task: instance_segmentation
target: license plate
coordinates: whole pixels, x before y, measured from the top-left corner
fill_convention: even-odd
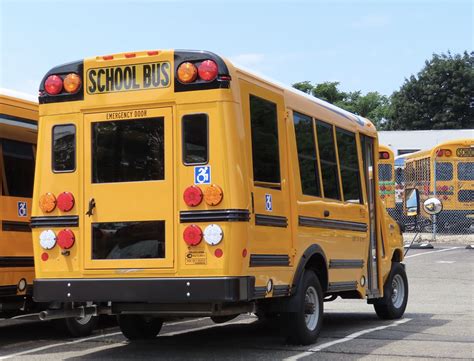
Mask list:
[[[94,68],[88,69],[86,77],[87,81],[86,86],[87,93],[91,95],[118,92],[123,92],[162,88],[166,88],[170,86],[171,75],[171,67],[169,62],[154,62],[121,66]]]

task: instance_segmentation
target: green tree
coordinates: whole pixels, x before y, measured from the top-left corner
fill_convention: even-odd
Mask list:
[[[390,118],[386,128],[403,130],[414,129],[451,129],[474,128],[473,109],[470,105],[473,101],[474,87],[474,59],[473,52],[453,55],[449,52],[445,54],[434,54],[431,60],[427,60],[424,67],[416,76],[412,75],[404,82],[399,91],[394,92],[391,98]]]

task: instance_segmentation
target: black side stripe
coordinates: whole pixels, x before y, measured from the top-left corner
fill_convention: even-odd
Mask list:
[[[11,221],[2,221],[2,231],[9,232],[31,232],[31,228],[30,227],[29,222]]]
[[[347,230],[362,232],[366,232],[368,228],[367,223],[354,222],[337,220],[317,218],[304,216],[298,216],[298,222],[299,226],[309,227],[326,228],[330,229]]]
[[[357,289],[357,281],[347,281],[345,282],[330,282],[328,288],[327,293],[337,292],[348,291],[352,291]]]
[[[245,209],[223,209],[225,210],[199,211],[180,211],[180,223],[199,222],[227,221],[232,222],[248,222],[250,219],[250,212]]]
[[[5,257],[0,257],[0,268],[11,268],[16,267],[14,268],[25,267],[33,267],[34,265],[34,261],[33,257],[24,257],[9,256]]]
[[[288,225],[288,220],[286,217],[282,216],[274,216],[270,215],[256,214],[255,217],[255,224],[259,226],[281,227],[286,228]]]
[[[13,286],[0,286],[0,296],[13,296],[17,295],[17,286],[15,285]]]
[[[279,267],[284,266],[289,266],[289,255],[261,254],[251,254],[250,257],[250,267],[268,267],[275,266]]]
[[[258,298],[264,298],[267,292],[266,291],[266,287],[255,287],[254,290],[253,298],[255,299]]]
[[[362,268],[364,264],[364,260],[357,260],[337,259],[331,259],[329,263],[329,268],[336,269],[345,269]]]
[[[45,216],[43,217],[31,217],[31,221],[30,224],[31,228],[48,227],[79,227],[79,216]]]

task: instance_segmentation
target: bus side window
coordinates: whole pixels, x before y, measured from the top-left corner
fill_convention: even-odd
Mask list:
[[[208,142],[208,118],[207,114],[191,114],[189,115],[184,115],[182,119],[182,135],[183,163],[186,165],[207,164],[209,159]]]
[[[3,195],[7,195],[13,197],[32,197],[35,164],[32,144],[28,143],[6,139],[2,139],[1,143],[3,155],[3,161],[5,174],[3,188]]]
[[[318,167],[316,153],[316,148],[315,144],[313,119],[310,117],[293,111],[293,117],[299,165],[302,193],[308,195],[320,197],[321,196],[320,187]]]
[[[52,152],[52,166],[53,172],[74,172],[76,167],[76,129],[75,125],[69,124],[64,125],[57,125],[53,127]]]
[[[317,120],[316,126],[317,130],[318,148],[320,159],[324,196],[326,198],[341,200],[341,197],[339,189],[339,181],[335,147],[333,133],[333,127],[329,124]]]
[[[357,203],[362,203],[361,187],[358,157],[355,134],[351,132],[338,128],[336,128],[337,147],[338,147],[339,162],[341,170],[341,176],[344,199],[346,202]]]
[[[278,138],[277,111],[276,104],[253,95],[250,95],[250,114],[251,122],[252,154],[254,181],[258,186],[274,188],[280,186],[280,168]]]

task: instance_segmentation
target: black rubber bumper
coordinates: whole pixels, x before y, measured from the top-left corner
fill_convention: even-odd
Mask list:
[[[252,300],[255,282],[254,277],[216,277],[214,278],[171,278],[97,279],[36,279],[34,283],[33,296],[35,301],[42,302],[60,301],[65,302],[84,302],[88,301],[101,302],[129,302],[162,303],[220,303]]]

